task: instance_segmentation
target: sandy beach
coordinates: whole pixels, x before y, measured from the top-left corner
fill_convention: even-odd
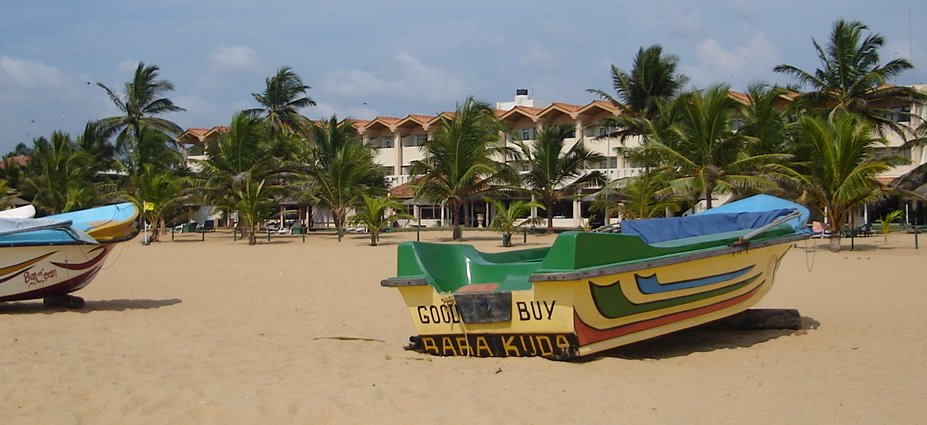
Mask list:
[[[143,246],[138,239],[116,247],[96,281],[77,293],[88,301],[83,310],[44,309],[40,301],[0,303],[0,424],[243,424],[410,423],[743,424],[911,424],[927,422],[927,331],[918,318],[927,308],[927,236],[915,251],[913,235],[896,233],[884,244],[881,236],[856,239],[856,251],[828,252],[825,240],[800,243],[784,258],[774,287],[758,307],[799,309],[805,328],[798,331],[689,330],[569,363],[535,358],[439,358],[403,350],[413,328],[398,291],[378,285],[381,279],[395,275],[395,244],[415,237],[415,233],[385,234],[379,247],[370,247],[367,235],[350,235],[340,244],[333,235],[277,238],[252,247],[221,230],[199,241],[198,237]],[[465,231],[467,241],[486,251],[503,250],[497,233]],[[528,236],[528,246],[550,245],[552,236]],[[446,240],[450,232],[422,232],[423,240]],[[526,246],[516,237],[516,248]]]

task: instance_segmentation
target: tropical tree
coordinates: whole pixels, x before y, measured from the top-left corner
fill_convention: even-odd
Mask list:
[[[672,168],[678,176],[671,183],[677,193],[692,194],[706,201],[706,207],[711,208],[714,194],[730,192],[739,193],[751,190],[775,189],[775,184],[760,172],[766,164],[787,159],[789,155],[772,153],[753,155],[746,154],[747,138],[733,128],[733,119],[739,105],[729,94],[728,85],[717,85],[702,92],[698,91],[687,92],[659,107],[659,115],[656,120],[642,119],[638,120],[645,133],[644,143],[636,150],[638,155],[652,155],[662,160],[663,164]]]
[[[647,169],[642,175],[613,181],[607,192],[615,193],[620,201],[608,205],[609,211],[619,214],[626,219],[639,219],[663,217],[667,211],[677,211],[683,199],[671,191],[672,170]],[[606,199],[601,195],[607,191],[604,189],[598,193],[589,209],[593,211],[600,211],[606,208]]]
[[[773,87],[763,84],[753,84],[747,88],[745,103],[739,106],[738,114],[742,125],[738,133],[748,138],[744,149],[750,155],[760,155],[772,153],[794,153],[795,144],[791,140],[788,133],[789,126],[793,121],[790,109],[782,107],[786,90],[778,87]]]
[[[269,133],[267,126],[259,118],[240,113],[233,116],[228,132],[222,134],[207,144],[208,159],[202,163],[200,191],[205,200],[219,209],[228,213],[235,212],[244,206],[251,215],[251,219],[256,219],[263,210],[261,206],[267,201],[273,203],[273,196],[283,196],[287,191],[289,186],[282,186],[281,182],[292,181],[298,178],[294,172],[295,165],[274,155],[276,143]],[[251,196],[244,204],[240,203],[244,195]],[[246,225],[246,221],[241,221],[242,226]]]
[[[12,189],[8,184],[5,179],[0,179],[0,209],[8,209],[14,206],[12,200],[14,196],[11,195]]]
[[[901,218],[904,212],[901,210],[893,210],[878,220],[880,227],[881,232],[883,235],[883,243],[888,243],[888,235],[891,231],[891,223]]]
[[[832,227],[830,242],[830,250],[840,251],[841,227],[853,209],[869,201],[877,199],[884,195],[881,185],[876,177],[891,168],[899,160],[890,158],[880,159],[873,155],[873,150],[885,143],[884,139],[874,136],[872,125],[852,114],[840,113],[831,120],[809,115],[802,116],[796,124],[795,133],[796,140],[810,147],[811,161],[815,166],[810,168],[808,174],[795,174],[795,180],[804,190],[804,199],[813,202],[827,218]]]
[[[520,148],[522,156],[530,163],[531,170],[521,178],[535,196],[543,202],[547,215],[547,233],[553,233],[553,204],[568,194],[575,193],[577,189],[589,184],[602,185],[606,178],[598,171],[585,173],[584,168],[590,164],[604,160],[603,156],[586,149],[581,138],[566,150],[565,140],[573,134],[574,128],[570,126],[546,126],[539,132],[534,142],[516,141],[516,145]]]
[[[535,201],[514,200],[507,206],[501,200],[494,198],[484,197],[485,201],[494,207],[495,214],[489,227],[494,230],[502,231],[503,235],[503,246],[508,247],[512,247],[512,234],[519,231],[522,227],[529,225],[537,225],[541,220],[537,217],[524,218],[530,214],[532,208],[545,208],[543,205]]]
[[[886,41],[882,35],[870,32],[867,26],[857,21],[846,21],[841,19],[835,22],[825,48],[812,39],[821,66],[811,73],[791,65],[781,64],[773,70],[790,76],[809,91],[800,95],[796,101],[813,109],[824,109],[831,118],[840,111],[857,113],[881,130],[882,126],[901,132],[899,125],[890,119],[890,107],[900,104],[910,104],[914,99],[922,103],[927,97],[913,89],[886,84],[889,80],[914,67],[904,58],[895,58],[884,64],[880,64],[880,51]]]
[[[235,189],[236,200],[234,208],[248,233],[248,245],[255,245],[257,241],[257,229],[259,224],[274,214],[275,203],[274,199],[275,191],[281,190],[282,186],[266,185],[267,180],[257,178],[250,170],[243,172]]]
[[[113,144],[108,141],[107,130],[100,121],[91,121],[85,125],[83,133],[78,137],[76,142],[80,150],[84,151],[94,159],[94,165],[95,169],[101,172],[115,170],[119,167],[116,157],[116,150]]]
[[[310,137],[313,143],[312,161],[306,168],[315,188],[315,198],[323,205],[331,210],[338,233],[338,241],[342,239],[347,218],[348,211],[361,200],[362,195],[372,195],[385,192],[386,186],[383,169],[375,163],[375,148],[362,142],[350,120],[339,121],[335,115],[322,122],[313,122],[310,127]]]
[[[679,58],[674,55],[664,55],[661,45],[654,45],[647,48],[640,47],[636,55],[630,72],[625,72],[612,64],[611,73],[614,96],[605,91],[596,89],[587,89],[587,92],[592,93],[620,108],[623,116],[608,119],[602,124],[619,127],[619,136],[641,134],[641,129],[636,127],[634,122],[625,120],[626,117],[656,119],[658,112],[658,103],[667,101],[674,98],[688,82],[688,77],[677,72]]]
[[[461,225],[462,208],[468,202],[498,189],[499,185],[514,184],[518,177],[513,169],[497,159],[511,156],[515,153],[502,144],[499,134],[503,128],[487,103],[468,97],[463,103],[458,105],[454,114],[442,117],[432,137],[422,144],[423,159],[411,162],[411,174],[422,176],[415,185],[416,196],[439,202],[446,202],[451,214],[453,228],[452,240],[462,239]]]
[[[158,73],[159,69],[156,65],[147,66],[141,61],[135,70],[132,80],[126,83],[122,93],[118,93],[112,89],[98,82],[98,86],[104,89],[114,104],[123,114],[99,120],[109,134],[118,133],[116,147],[127,155],[129,172],[133,174],[140,169],[141,163],[149,159],[142,156],[138,145],[142,137],[143,126],[172,137],[183,131],[179,126],[171,121],[157,115],[186,110],[176,105],[169,99],[161,96],[174,89],[173,84],[166,80],[160,79]]]
[[[64,133],[56,131],[51,135],[51,139],[39,138],[34,141],[33,155],[29,162],[20,188],[25,196],[32,199],[32,203],[38,208],[50,214],[54,214],[87,208],[103,203],[109,190],[104,190],[96,179],[96,171],[92,165],[94,160]]]
[[[386,197],[372,197],[365,194],[361,194],[361,202],[355,209],[355,213],[349,220],[350,223],[363,225],[368,229],[371,239],[371,246],[377,246],[380,233],[391,225],[392,222],[401,219],[409,219],[413,216],[403,212],[403,204],[397,200]]]
[[[303,128],[308,120],[299,113],[299,109],[316,105],[316,102],[305,94],[311,87],[303,83],[298,75],[288,65],[279,69],[276,74],[266,79],[264,92],[251,94],[262,107],[245,110],[248,115],[263,116],[274,131],[295,132]]]
[[[192,182],[190,178],[178,175],[172,171],[161,171],[151,164],[144,164],[140,173],[132,177],[132,183],[135,193],[131,195],[126,195],[127,199],[137,205],[140,210],[144,210],[145,219],[152,224],[152,235],[150,241],[159,241],[159,235],[166,227],[166,222],[172,214],[179,210],[185,200],[189,199],[189,192]]]

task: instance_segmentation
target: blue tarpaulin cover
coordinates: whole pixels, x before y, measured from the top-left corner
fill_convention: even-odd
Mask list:
[[[773,211],[757,212],[723,213],[652,219],[628,220],[621,221],[621,233],[640,236],[643,241],[650,244],[689,237],[741,230],[758,228],[773,221],[778,217],[790,213],[790,209],[778,209]]]
[[[625,220],[621,222],[621,233],[637,235],[648,244],[684,238],[732,231],[758,228],[773,221],[778,217],[796,210],[800,212],[801,216],[788,221],[796,232],[806,231],[804,227],[809,215],[808,210],[802,205],[767,195],[756,195],[689,216],[638,220]]]

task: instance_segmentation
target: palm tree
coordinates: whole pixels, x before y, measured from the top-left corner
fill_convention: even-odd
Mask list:
[[[733,119],[739,105],[730,97],[728,86],[718,85],[708,89],[703,93],[699,91],[688,92],[661,106],[657,120],[642,119],[638,121],[645,132],[645,142],[636,150],[638,155],[652,155],[659,158],[680,176],[671,182],[678,193],[696,194],[700,198],[705,199],[707,208],[711,208],[714,192],[740,192],[759,189],[774,189],[776,185],[758,172],[766,165],[774,161],[781,161],[789,158],[788,154],[773,154],[747,155],[746,150],[747,138],[733,128]]]
[[[356,205],[363,195],[370,195],[386,192],[383,168],[375,163],[375,149],[371,146],[363,143],[350,120],[339,121],[335,115],[325,121],[311,124],[310,133],[314,151],[312,162],[308,167],[308,174],[314,183],[316,199],[331,210],[340,241],[343,235],[349,209]]]
[[[359,206],[355,210],[355,214],[348,220],[353,224],[362,224],[368,229],[371,239],[371,246],[377,246],[380,233],[391,225],[395,220],[413,218],[408,213],[399,212],[403,210],[402,202],[386,197],[372,197],[365,194],[361,194],[361,201]]]
[[[11,193],[12,191],[10,186],[5,179],[0,178],[0,209],[8,209],[14,206],[12,201],[14,197]]]
[[[146,220],[153,225],[151,241],[158,241],[159,235],[165,228],[165,223],[171,214],[178,210],[184,200],[188,199],[189,195],[187,190],[190,186],[192,179],[180,176],[171,171],[160,171],[151,164],[145,164],[139,174],[133,177],[132,185],[136,193],[132,195],[127,195],[127,198],[138,206],[140,210],[144,210]],[[149,209],[144,208],[146,204],[150,205]]]
[[[281,190],[283,186],[274,186],[266,185],[267,179],[259,179],[250,171],[246,171],[241,176],[241,180],[235,188],[236,201],[234,208],[248,233],[248,245],[255,245],[257,241],[257,230],[258,224],[269,218],[274,212],[275,200],[274,202],[275,191]]]
[[[26,169],[25,175],[21,182],[21,189],[25,196],[32,197],[33,204],[38,208],[50,214],[65,212],[96,206],[104,201],[104,197],[98,190],[99,186],[96,181],[96,173],[92,165],[94,160],[64,133],[56,131],[51,136],[50,141],[43,137],[34,141],[33,154]]]
[[[516,232],[524,226],[529,225],[536,225],[540,220],[536,217],[525,218],[530,212],[532,208],[546,208],[541,204],[534,201],[514,200],[507,206],[499,199],[486,197],[483,199],[494,207],[495,214],[489,228],[503,232],[503,246],[508,247],[512,247],[512,234]]]
[[[149,159],[141,156],[138,144],[142,137],[142,128],[146,127],[171,136],[179,134],[182,130],[178,125],[156,115],[186,110],[177,106],[169,99],[161,96],[174,89],[170,81],[158,79],[159,68],[155,65],[147,66],[141,61],[136,68],[132,81],[126,82],[123,93],[118,93],[98,81],[98,86],[104,89],[111,100],[122,113],[121,115],[101,119],[102,125],[112,134],[118,132],[116,148],[128,151],[130,175],[140,169],[140,163]]]
[[[852,114],[840,113],[831,120],[808,115],[802,116],[796,124],[795,135],[798,142],[808,145],[812,154],[811,161],[814,165],[808,174],[794,176],[796,181],[805,191],[805,198],[813,202],[827,218],[832,227],[829,249],[836,252],[840,250],[841,227],[855,207],[883,196],[882,186],[875,177],[891,168],[897,159],[879,159],[872,155],[874,149],[885,143],[884,139],[873,136],[871,124]]]
[[[664,55],[660,45],[653,45],[645,49],[641,47],[635,56],[630,73],[621,70],[614,65],[611,66],[612,83],[615,96],[601,90],[587,88],[587,92],[592,93],[620,108],[623,117],[607,119],[603,124],[620,127],[619,136],[641,134],[641,129],[635,127],[632,122],[624,121],[623,116],[654,119],[658,112],[658,103],[673,99],[688,82],[688,77],[676,71],[680,59],[674,55]]]
[[[564,196],[587,184],[602,185],[606,179],[599,171],[583,174],[585,166],[603,160],[603,156],[586,149],[581,138],[564,152],[565,139],[571,136],[574,130],[571,126],[545,126],[538,134],[535,142],[515,141],[523,156],[531,164],[531,170],[521,178],[544,205],[547,215],[547,233],[553,233],[553,204]]]
[[[262,93],[252,93],[252,95],[262,107],[243,111],[250,115],[263,115],[274,131],[282,131],[295,132],[302,129],[307,119],[298,112],[301,108],[317,105],[315,101],[304,95],[311,87],[303,83],[298,75],[288,65],[279,69],[275,75],[265,80],[266,87]]]
[[[95,159],[94,165],[97,170],[102,172],[116,169],[119,165],[115,158],[116,152],[115,148],[109,141],[107,135],[107,130],[99,120],[86,123],[83,133],[77,138],[77,144],[81,150],[85,152]]]
[[[783,108],[781,103],[786,90],[762,84],[754,84],[748,87],[746,103],[739,107],[738,115],[742,123],[740,134],[749,138],[745,149],[749,155],[759,155],[771,153],[792,153],[794,146],[788,134],[788,126],[793,121],[790,108]]]
[[[912,68],[912,64],[903,58],[895,58],[881,66],[879,52],[886,41],[881,34],[869,32],[867,25],[857,21],[845,21],[841,19],[834,23],[826,47],[821,47],[816,40],[812,40],[822,66],[812,73],[787,64],[782,64],[775,67],[773,71],[789,75],[801,85],[809,87],[810,91],[799,96],[797,102],[807,104],[812,108],[826,109],[831,117],[839,111],[858,113],[876,126],[886,126],[900,133],[900,126],[889,118],[890,106],[902,103],[909,104],[914,100],[923,102],[927,97],[913,89],[885,84],[891,79]]]
[[[452,116],[442,116],[432,139],[427,140],[421,147],[424,155],[422,160],[411,161],[411,174],[421,176],[416,186],[416,197],[422,197],[438,202],[446,202],[451,214],[453,226],[452,240],[462,239],[461,224],[462,208],[464,204],[497,189],[497,185],[514,183],[518,176],[513,169],[495,158],[512,156],[512,152],[502,144],[499,133],[503,129],[487,103],[468,97],[462,104],[458,104],[456,111]]]
[[[663,217],[667,210],[676,211],[683,199],[672,192],[670,183],[672,179],[672,170],[666,170],[648,169],[641,175],[614,181],[610,192],[617,194],[621,201],[615,205],[610,205],[608,209],[618,213],[625,219],[641,219]],[[599,211],[604,209],[606,200],[600,195],[605,192],[604,189],[590,207],[591,211]]]
[[[247,211],[260,212],[257,195],[263,196],[271,192],[279,197],[285,192],[284,187],[276,183],[295,179],[294,166],[274,155],[275,142],[270,136],[266,125],[258,118],[239,113],[233,116],[229,127],[229,131],[210,141],[206,149],[209,158],[202,163],[203,168],[201,173],[203,181],[200,185],[200,190],[207,201],[219,209],[228,213],[239,211],[241,196],[246,195],[251,196]],[[259,189],[256,185],[265,182],[275,183]],[[247,224],[242,220],[241,225]]]

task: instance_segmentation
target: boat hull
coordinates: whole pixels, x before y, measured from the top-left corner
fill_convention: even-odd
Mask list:
[[[12,301],[44,298],[63,295],[79,290],[91,282],[103,267],[105,260],[115,245],[111,244],[89,245],[76,245],[65,245],[5,247],[0,248],[0,301]]]
[[[714,251],[568,273],[532,275],[530,289],[505,291],[511,295],[508,303],[499,300],[500,292],[494,284],[469,285],[453,293],[443,293],[426,284],[390,285],[399,288],[416,329],[410,348],[433,355],[486,357],[533,356],[563,359],[587,355],[705,323],[738,313],[752,306],[769,291],[781,259],[791,246],[793,239],[789,238],[748,248],[725,247]]]

